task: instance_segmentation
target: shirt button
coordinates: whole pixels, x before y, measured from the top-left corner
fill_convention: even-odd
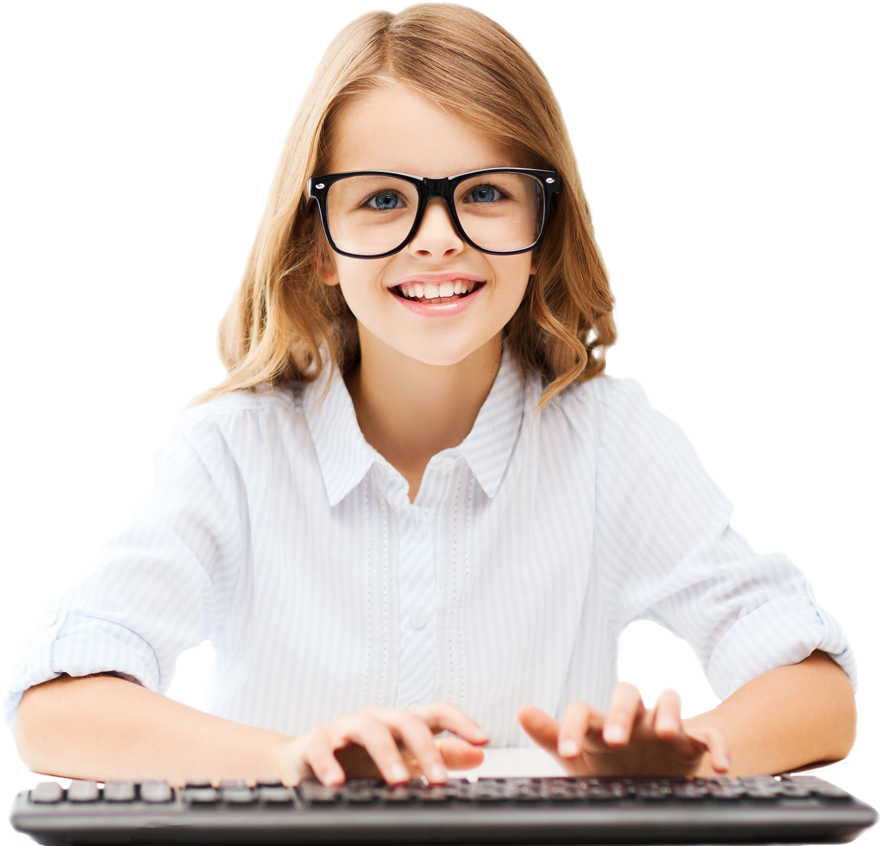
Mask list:
[[[51,614],[46,618],[45,625],[50,628],[55,626],[58,622],[58,616],[55,614]]]
[[[418,630],[423,628],[427,621],[427,615],[422,610],[417,608],[412,611],[410,615],[410,621],[413,628]]]
[[[446,457],[442,459],[439,465],[440,469],[445,472],[451,471],[455,465],[456,462],[454,458],[450,457]]]
[[[423,707],[423,703],[420,701],[412,701],[406,706],[406,710],[411,711],[415,711]]]

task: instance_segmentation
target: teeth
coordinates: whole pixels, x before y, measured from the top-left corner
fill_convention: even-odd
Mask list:
[[[415,299],[420,298],[428,299],[449,298],[456,295],[464,295],[472,292],[478,284],[472,281],[457,280],[453,282],[447,281],[437,284],[433,283],[415,283],[399,286],[398,290],[402,296]]]

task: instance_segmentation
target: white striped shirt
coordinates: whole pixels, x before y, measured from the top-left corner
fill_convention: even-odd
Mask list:
[[[316,384],[229,395],[186,411],[160,461],[155,492],[135,524],[108,545],[97,573],[58,601],[50,613],[56,621],[35,638],[17,668],[4,710],[10,723],[23,689],[65,672],[74,676],[112,670],[131,674],[152,690],[166,691],[179,653],[210,638],[217,653],[212,711],[222,717],[295,735],[369,703],[401,708],[447,699],[477,720],[497,747],[533,745],[514,718],[517,706],[528,701],[559,717],[573,699],[606,708],[616,680],[616,639],[631,620],[654,619],[693,645],[715,693],[723,698],[763,671],[801,660],[817,648],[829,652],[855,680],[853,654],[838,623],[815,603],[802,573],[781,554],[757,555],[729,525],[731,505],[705,472],[681,429],[651,407],[637,383],[603,376],[568,390],[535,413],[542,386],[537,376],[522,377],[506,352],[493,387],[465,441],[432,457],[413,505],[404,478],[363,439],[344,381],[330,368]]]

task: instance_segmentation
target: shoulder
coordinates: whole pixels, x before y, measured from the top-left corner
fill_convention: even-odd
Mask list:
[[[275,441],[283,438],[285,433],[304,424],[301,401],[302,389],[294,383],[252,392],[239,391],[229,393],[183,410],[176,421],[172,442],[187,443],[198,452],[211,451],[222,445],[234,451],[244,443],[265,440]]]
[[[254,391],[235,391],[220,396],[203,403],[186,408],[178,417],[178,425],[180,429],[193,430],[212,426],[221,427],[234,424],[236,421],[257,416],[276,416],[286,418],[299,415],[300,411],[302,389],[298,385],[289,383],[280,386]]]
[[[652,407],[642,386],[634,379],[609,376],[605,374],[569,387],[552,398],[542,413],[550,417],[563,417],[576,429],[588,428],[597,434],[602,433],[609,425],[616,426],[628,420],[659,414]]]
[[[552,399],[542,413],[542,429],[553,437],[560,437],[563,431],[569,432],[568,437],[589,446],[601,464],[611,462],[616,468],[623,463],[644,467],[646,463],[693,462],[693,447],[681,427],[654,407],[642,386],[634,379],[602,375],[586,382],[573,386]]]

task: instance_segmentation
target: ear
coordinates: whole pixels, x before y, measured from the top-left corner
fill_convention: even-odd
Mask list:
[[[339,284],[339,279],[335,259],[329,246],[323,236],[316,242],[311,252],[310,259],[314,270],[324,284],[330,286],[335,286]]]
[[[321,280],[326,286],[334,286],[339,285],[339,279],[334,263],[333,265],[333,270],[328,273],[323,272],[320,270],[316,269]]]

